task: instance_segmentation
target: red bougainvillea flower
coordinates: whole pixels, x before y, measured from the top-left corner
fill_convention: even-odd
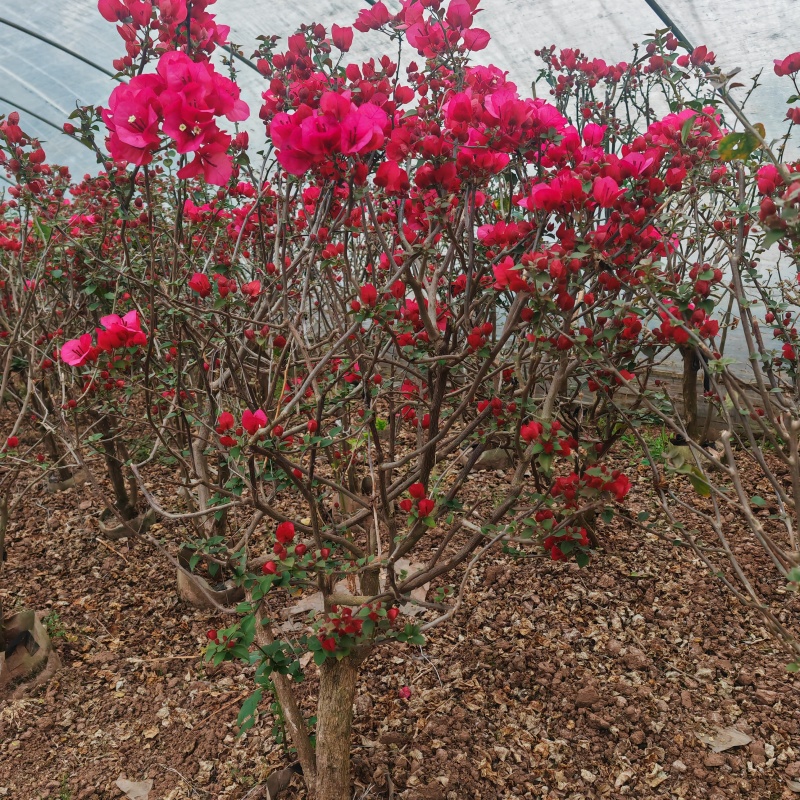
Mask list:
[[[376,304],[378,295],[376,287],[372,284],[367,283],[360,287],[360,294],[361,302],[365,305],[371,307]]]
[[[427,498],[423,498],[418,501],[418,509],[420,517],[426,517],[434,510],[435,506],[434,500]]]
[[[220,414],[217,420],[216,432],[221,434],[233,429],[235,422],[234,415],[226,411]]]
[[[287,545],[293,541],[295,534],[295,525],[290,521],[284,521],[277,526],[276,531],[276,537],[279,542],[284,545]]]
[[[250,435],[254,435],[259,429],[266,427],[267,423],[267,417],[264,411],[259,409],[253,412],[248,409],[243,412],[241,425]]]
[[[516,268],[511,257],[505,257],[503,261],[493,267],[493,271],[495,279],[494,288],[499,290],[506,289],[513,292],[520,292],[528,290],[529,287],[521,272]]]
[[[800,52],[795,52],[783,59],[774,61],[774,70],[776,75],[781,76],[785,76],[800,71]]]
[[[389,160],[381,163],[376,172],[374,179],[375,184],[380,187],[390,194],[406,194],[410,188],[410,184],[408,173],[397,162]]]
[[[413,483],[409,488],[409,493],[412,497],[416,499],[420,499],[425,497],[425,486],[421,483]]]
[[[242,285],[241,290],[243,294],[247,296],[252,300],[256,300],[261,291],[261,281],[255,280]]]
[[[205,298],[211,294],[211,283],[208,277],[204,273],[195,272],[188,283],[190,289],[200,295],[200,297]]]
[[[18,437],[14,436],[7,437],[7,447],[10,449],[14,449],[18,447],[19,441]]]
[[[530,443],[538,439],[541,435],[543,431],[543,425],[536,421],[532,421],[522,426],[520,430],[520,436],[525,442]]]
[[[92,335],[88,333],[82,335],[79,339],[71,340],[65,343],[61,350],[61,357],[64,362],[71,366],[81,366],[96,357],[96,352],[93,346]]]
[[[764,195],[772,195],[782,184],[782,178],[777,168],[771,164],[766,164],[759,168],[757,172],[757,184],[759,192]]]

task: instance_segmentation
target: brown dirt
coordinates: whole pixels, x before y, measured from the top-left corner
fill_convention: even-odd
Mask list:
[[[768,800],[795,797],[788,781],[800,779],[800,698],[795,677],[785,671],[787,658],[753,613],[738,605],[689,552],[640,531],[618,525],[599,531],[606,547],[585,570],[539,558],[520,560],[498,553],[473,573],[463,610],[455,620],[433,631],[425,648],[380,647],[366,663],[359,685],[353,746],[356,797],[455,800],[463,798],[748,798]],[[32,494],[10,527],[7,562],[0,594],[6,611],[27,606],[57,615],[64,632],[55,642],[64,665],[58,676],[24,702],[0,708],[0,798],[94,800],[125,797],[114,783],[121,774],[133,781],[153,778],[152,800],[189,798],[241,800],[273,770],[290,760],[272,740],[268,700],[259,726],[237,739],[235,721],[241,702],[252,692],[251,668],[229,664],[214,670],[201,661],[206,629],[225,625],[225,618],[190,608],[177,599],[173,569],[144,541],[101,543],[95,519],[100,513],[77,488],[60,495]],[[751,744],[716,755],[695,734],[733,725],[753,738]],[[798,599],[766,571],[758,583],[768,600],[785,614],[798,612]],[[645,474],[634,488],[634,503],[653,507]],[[475,480],[476,494],[498,480],[489,473]],[[306,685],[309,697],[317,687],[312,665]],[[746,554],[746,534],[735,533],[736,544]],[[286,797],[302,797],[298,778]]]

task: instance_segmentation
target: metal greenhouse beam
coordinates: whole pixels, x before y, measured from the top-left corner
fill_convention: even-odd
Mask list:
[[[24,107],[17,103],[13,102],[4,96],[0,96],[0,101],[17,110],[40,121],[56,130],[60,133],[64,133],[63,127],[32,111]]]
[[[646,3],[659,18],[666,27],[670,28],[681,43],[691,52],[694,50],[694,47],[678,26],[656,0],[645,0]]]
[[[0,23],[41,41],[75,58],[110,77],[120,82],[125,81],[115,73],[94,62],[75,51],[46,36],[30,30],[25,27],[3,17],[0,17]]]
[[[256,64],[246,57],[241,55],[237,52],[229,45],[221,45],[221,48],[227,52],[232,56],[245,64],[255,71],[260,73]]]

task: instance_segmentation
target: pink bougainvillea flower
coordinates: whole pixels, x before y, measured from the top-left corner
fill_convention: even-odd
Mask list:
[[[582,134],[583,141],[588,146],[598,146],[602,145],[608,125],[599,125],[594,123],[590,123],[585,125]]]
[[[362,9],[359,13],[358,17],[353,26],[361,32],[366,32],[370,30],[376,30],[389,22],[391,17],[387,7],[383,2],[378,2],[369,9]]]
[[[121,22],[131,19],[139,27],[143,27],[149,23],[152,13],[152,4],[143,0],[103,0],[99,0],[98,9],[102,17],[110,22]]]
[[[609,208],[613,206],[623,191],[614,179],[609,177],[597,177],[593,184],[592,195],[601,208]]]
[[[259,409],[252,413],[249,409],[243,412],[242,419],[242,426],[250,435],[254,435],[259,429],[266,427],[267,423],[267,417],[264,411]]]
[[[464,30],[470,28],[473,22],[473,10],[465,0],[451,0],[445,16],[446,21],[450,27],[459,30]]]
[[[152,153],[159,145],[160,104],[158,95],[163,87],[161,79],[154,75],[139,75],[132,79],[130,83],[117,86],[110,95],[108,108],[102,109],[102,118],[110,134],[107,142],[111,156],[116,160],[141,165],[149,163],[152,159]]]
[[[800,71],[800,52],[795,52],[783,59],[774,61],[774,70],[776,75],[781,76],[785,76]]]
[[[354,35],[352,27],[343,27],[333,23],[331,30],[331,37],[333,45],[342,52],[348,52],[352,44]]]
[[[187,0],[156,0],[157,5],[161,19],[168,24],[175,24],[183,22],[187,16]]]
[[[141,329],[138,312],[134,309],[121,318],[115,314],[108,315],[101,318],[101,323],[106,330],[97,329],[97,348],[102,351],[110,351],[119,347],[134,347],[143,345],[147,343],[147,337]]]
[[[527,200],[527,207],[531,210],[543,210],[548,212],[556,210],[562,202],[563,196],[559,186],[542,183],[532,187],[531,192]]]
[[[178,171],[177,176],[182,179],[196,177],[202,173],[204,179],[208,184],[222,186],[228,183],[233,171],[232,161],[228,153],[231,137],[226,134],[220,134],[213,141],[206,144],[196,151],[194,159]]]
[[[473,28],[464,31],[462,36],[465,49],[473,52],[477,52],[485,49],[488,45],[491,38],[487,30],[477,28]]]
[[[341,126],[333,115],[324,114],[307,117],[301,122],[299,130],[300,138],[298,144],[301,149],[313,156],[328,156],[337,151],[342,135]]]
[[[81,366],[95,357],[95,351],[91,334],[87,333],[82,335],[79,339],[70,340],[63,345],[61,351],[61,357],[64,362],[71,366]]]

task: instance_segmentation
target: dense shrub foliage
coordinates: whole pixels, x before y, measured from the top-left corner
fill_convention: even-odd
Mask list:
[[[126,43],[107,106],[76,111],[63,130],[96,151],[100,170],[77,181],[47,158],[14,112],[0,123],[0,158],[11,183],[0,204],[2,392],[17,412],[2,454],[2,486],[12,511],[18,473],[32,463],[53,481],[79,480],[104,503],[103,529],[115,535],[145,535],[171,561],[186,596],[229,614],[230,625],[209,632],[208,658],[254,662],[259,690],[242,710],[242,728],[253,725],[262,688],[273,691],[309,788],[321,798],[348,798],[347,751],[356,669],[379,641],[423,643],[425,632],[460,609],[467,575],[491,547],[588,565],[604,523],[619,515],[629,523],[661,530],[677,524],[688,486],[705,498],[741,509],[783,576],[797,579],[798,414],[796,288],[800,179],[783,155],[800,108],[790,108],[788,133],[779,140],[745,118],[704,47],[687,51],[670,32],[656,33],[628,63],[610,64],[575,50],[541,49],[540,96],[525,96],[500,68],[475,61],[490,35],[476,26],[477,0],[412,0],[394,15],[381,1],[360,13],[353,26],[304,26],[282,48],[266,36],[248,64],[263,76],[262,135],[252,138],[237,126],[255,112],[241,99],[228,32],[199,0],[100,0],[99,9]],[[682,444],[663,465],[650,458],[661,514],[632,516],[625,509],[631,477],[609,461],[621,437],[648,419],[661,421]],[[768,476],[781,458],[795,477],[791,488],[774,481],[784,539],[753,517],[735,465],[741,457],[755,458]],[[321,670],[315,751],[293,691],[302,676],[308,652]],[[307,627],[288,635],[276,627],[277,610],[301,590],[320,593],[320,607]],[[476,501],[467,489],[471,475],[498,457],[511,471],[491,497]],[[702,446],[709,435],[698,419],[697,374],[704,374],[706,403],[722,422],[725,453]],[[355,31],[387,38],[387,54],[360,64],[347,60]],[[757,397],[753,401],[724,346],[743,331]],[[661,389],[658,368],[677,353],[685,376],[682,399]],[[797,652],[791,633],[737,576],[733,554],[731,588],[760,609]],[[796,88],[800,53],[774,63]],[[718,511],[706,520],[723,537]],[[734,455],[737,438],[752,452]]]

